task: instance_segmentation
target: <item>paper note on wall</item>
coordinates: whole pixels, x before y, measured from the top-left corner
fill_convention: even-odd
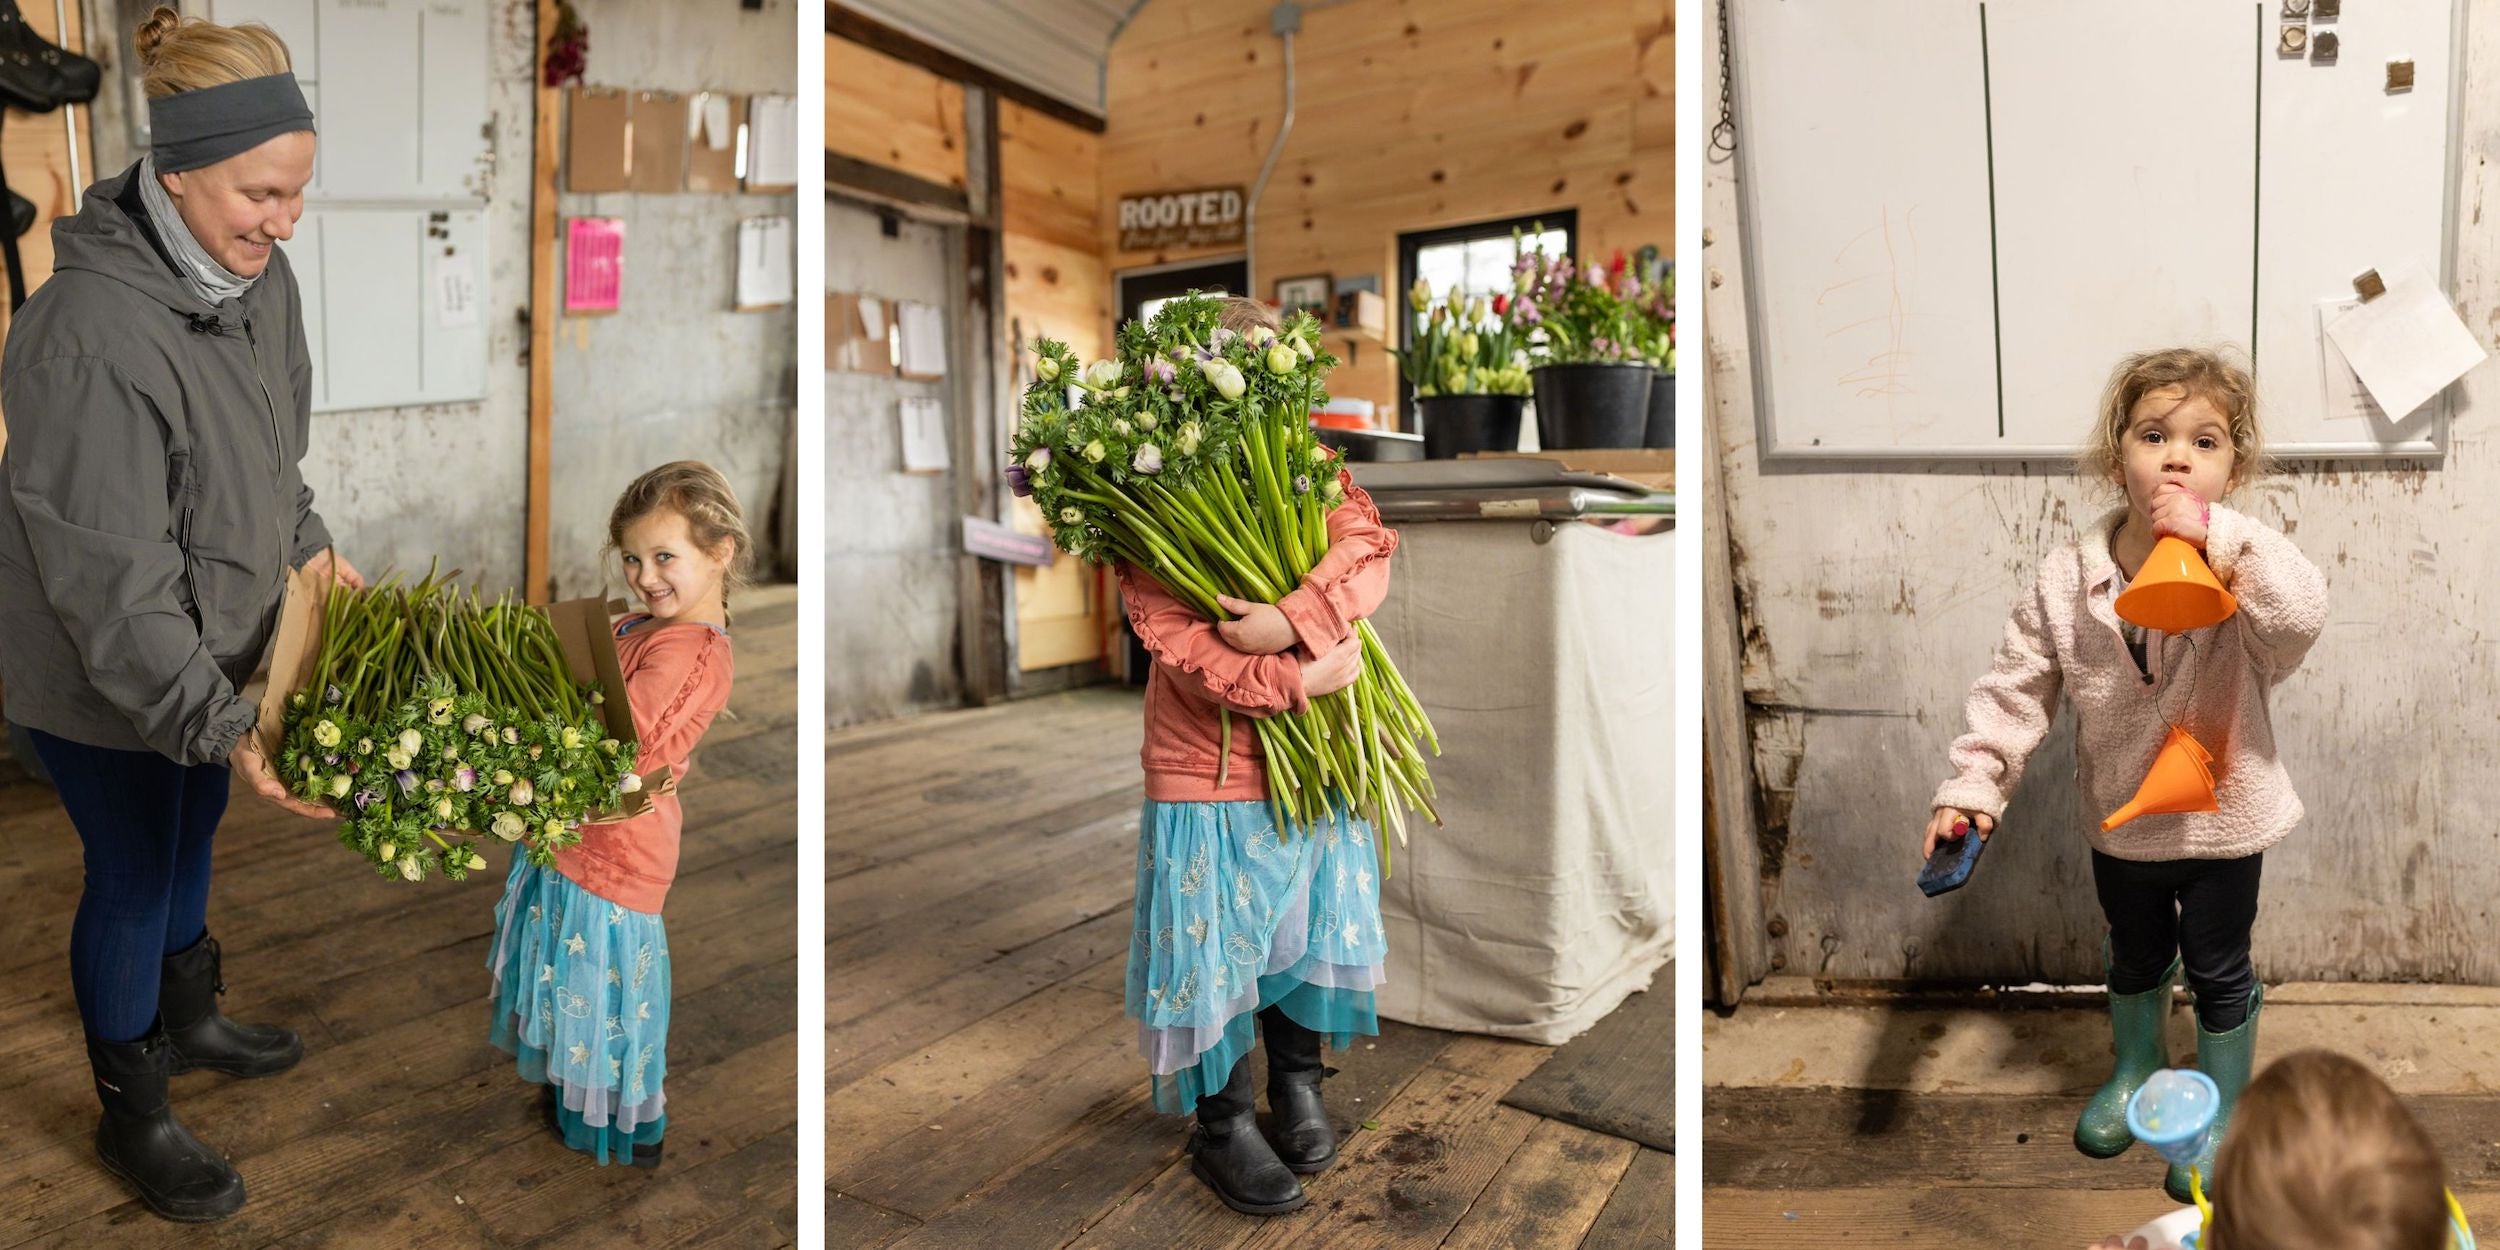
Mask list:
[[[943,406],[938,399],[926,397],[905,397],[900,402],[901,440],[905,473],[935,473],[945,471],[950,465]]]
[[[620,305],[623,220],[607,218],[574,218],[568,222],[566,312],[577,314],[614,313]]]
[[[2328,419],[2360,419],[2385,415],[2328,333],[2328,326],[2362,303],[2357,297],[2321,301],[2318,307],[2323,414]]]
[[[946,325],[943,310],[936,305],[904,301],[899,305],[897,316],[900,341],[900,372],[907,377],[928,380],[943,379],[947,371]]]
[[[740,311],[780,306],[795,299],[795,263],[792,219],[786,216],[747,218],[739,223],[735,307]]]
[[[791,188],[797,184],[798,154],[797,101],[795,97],[783,95],[757,95],[750,102],[750,154],[747,183],[749,190]]]
[[[2416,262],[2379,270],[2387,290],[2328,324],[2327,335],[2382,410],[2401,421],[2488,356],[2430,275]]]
[[[477,287],[472,259],[468,254],[454,253],[438,257],[435,271],[436,323],[445,327],[462,327],[474,325],[478,322]]]

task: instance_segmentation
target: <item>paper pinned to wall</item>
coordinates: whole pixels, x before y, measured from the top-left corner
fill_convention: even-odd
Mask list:
[[[897,318],[900,335],[900,371],[903,376],[923,380],[941,379],[947,374],[948,362],[944,310],[930,303],[903,302],[898,306]]]
[[[738,227],[735,309],[744,312],[790,304],[795,298],[795,259],[793,245],[793,219],[786,216],[743,218]]]
[[[751,191],[795,188],[798,174],[798,155],[797,98],[786,95],[757,95],[750,100],[750,158],[748,168],[747,189]]]
[[[2380,408],[2401,421],[2488,356],[2433,279],[2417,262],[2378,269],[2387,291],[2328,323],[2325,333]]]
[[[2321,360],[2323,415],[2330,420],[2357,420],[2384,415],[2329,334],[2326,327],[2362,303],[2356,296],[2320,301],[2317,310],[2321,343]]]
[[[950,467],[943,405],[937,398],[912,396],[900,400],[901,441],[905,473],[940,473]]]
[[[464,327],[478,324],[478,296],[474,265],[469,255],[455,252],[439,257],[435,268],[436,304],[436,323],[444,327]]]
[[[690,108],[690,138],[701,145],[715,151],[725,151],[733,145],[735,135],[731,109],[732,96],[721,92],[702,92],[693,97]]]
[[[610,218],[572,218],[567,225],[567,279],[565,311],[570,315],[614,313],[620,305],[623,220]]]

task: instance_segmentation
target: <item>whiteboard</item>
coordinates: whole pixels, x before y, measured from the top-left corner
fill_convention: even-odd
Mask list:
[[[2221,347],[2254,361],[2271,451],[2291,455],[2438,455],[2447,445],[2444,398],[2402,421],[2328,417],[2318,303],[2344,295],[2359,271],[2412,259],[2447,278],[2453,233],[2456,90],[2464,4],[2441,0],[2371,0],[2327,25],[2344,43],[2333,63],[2276,55],[2279,3],[2043,0],[1792,0],[1732,6],[1740,184],[1758,401],[1766,456],[2036,458],[2071,456],[2086,435],[2108,370],[2127,352],[2174,345]],[[2383,91],[2385,61],[2412,58],[2418,82],[2410,93]]]
[[[358,209],[307,210],[286,250],[302,291],[309,349],[314,367],[312,411],[319,412],[472,401],[485,394],[488,325],[476,302],[486,276],[484,213],[475,209]]]
[[[320,134],[315,169],[295,238],[286,248],[303,290],[307,337],[314,362],[314,412],[481,400],[485,396],[489,342],[484,318],[448,294],[464,270],[482,284],[487,271],[482,223],[489,162],[490,47],[486,0],[209,0],[208,16],[223,23],[264,22],[285,41]]]
[[[209,15],[220,23],[264,22],[284,40],[316,115],[322,150],[312,197],[325,201],[437,201],[480,197],[488,155],[489,32],[486,0],[210,0]]]

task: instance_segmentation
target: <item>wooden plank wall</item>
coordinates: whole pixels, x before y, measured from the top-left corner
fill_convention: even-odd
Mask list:
[[[964,88],[961,84],[844,39],[826,35],[826,144],[829,151],[902,172],[933,183],[963,190],[967,186]]]
[[[999,107],[1003,250],[1006,270],[1006,333],[1015,340],[1013,385],[1018,394],[1031,379],[1029,345],[1040,336],[1063,340],[1084,360],[1108,355],[1114,316],[1109,269],[1100,234],[1101,136],[1006,100]],[[1016,569],[1017,663],[1022,672],[1096,660],[1104,654],[1110,595],[1102,578],[1064,553],[1052,567]],[[1045,533],[1040,515],[1027,499],[1014,501],[1010,522],[1026,533]]]
[[[0,164],[6,165],[9,187],[37,205],[36,223],[19,242],[26,286],[30,294],[51,273],[53,257],[49,223],[55,218],[75,213],[83,186],[74,185],[70,170],[70,137],[61,111],[38,115],[10,109],[0,126]],[[67,31],[58,30],[51,5],[37,4],[27,6],[23,17],[29,30],[67,49],[84,47],[83,17],[80,5],[69,5]],[[90,184],[102,173],[94,167],[90,110],[77,105],[74,116],[80,153],[79,180]],[[5,333],[8,317],[5,299],[0,299],[0,335]],[[0,418],[0,449],[6,446],[5,420]]]
[[[1307,14],[1296,44],[1296,121],[1258,210],[1254,280],[1266,296],[1276,278],[1306,273],[1381,274],[1384,289],[1396,282],[1396,239],[1401,232],[1577,207],[1583,253],[1599,255],[1649,244],[1673,248],[1672,0],[1588,0],[1565,9],[1525,9],[1502,0],[1358,0]],[[1112,48],[1102,181],[1106,210],[1123,194],[1254,182],[1283,112],[1282,44],[1269,30],[1267,0],[1162,0],[1144,7]],[[1390,402],[1395,375],[1384,353],[1366,352],[1332,378],[1331,392]],[[1187,258],[1188,253],[1117,253],[1116,215],[1103,213],[1104,247],[1115,270]]]

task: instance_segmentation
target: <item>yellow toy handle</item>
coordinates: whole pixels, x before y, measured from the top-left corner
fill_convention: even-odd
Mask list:
[[[2453,1250],[2475,1250],[2475,1240],[2463,1208],[2451,1189],[2444,1192],[2448,1212],[2455,1228],[2450,1241]]]

